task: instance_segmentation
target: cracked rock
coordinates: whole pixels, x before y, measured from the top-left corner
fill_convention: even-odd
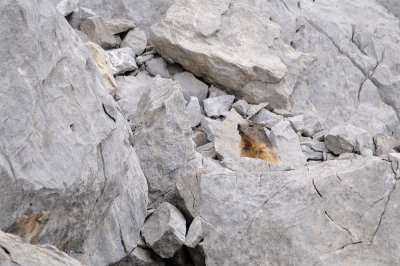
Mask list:
[[[189,72],[184,72],[173,75],[173,79],[178,81],[181,87],[183,95],[187,101],[190,101],[190,97],[194,96],[198,98],[199,102],[202,103],[204,99],[206,99],[208,91],[208,86],[204,83],[197,79],[194,75]]]
[[[203,101],[204,109],[208,117],[213,117],[226,116],[226,115],[230,110],[235,98],[235,96],[230,95],[227,95],[223,96],[219,96],[212,98],[208,98]]]
[[[360,153],[364,146],[368,145],[371,140],[370,135],[365,131],[354,126],[350,124],[341,124],[329,130],[328,134],[326,135],[324,139],[326,147],[332,152],[337,155],[348,152],[349,153]]]
[[[131,48],[129,47],[125,47],[123,48],[115,49],[111,50],[107,50],[106,52],[109,58],[109,60],[111,64],[111,69],[114,76],[138,69],[135,58],[135,54]]]
[[[183,216],[174,206],[169,203],[162,203],[148,219],[145,223],[142,229],[142,234],[148,246],[159,255],[163,258],[172,258],[176,252],[181,248],[185,240],[186,230],[186,222]]]

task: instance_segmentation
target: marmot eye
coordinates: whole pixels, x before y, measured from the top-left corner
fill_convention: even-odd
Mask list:
[[[250,124],[249,127],[253,127],[255,125]]]

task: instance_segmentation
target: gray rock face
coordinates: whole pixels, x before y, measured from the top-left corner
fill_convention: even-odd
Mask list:
[[[199,125],[201,121],[202,116],[201,111],[201,107],[197,98],[198,97],[191,97],[189,102],[187,106],[186,107],[187,114],[188,114],[191,127],[195,127]]]
[[[176,202],[174,190],[176,181],[179,176],[185,174],[190,175],[192,170],[187,164],[195,158],[194,146],[191,139],[192,131],[190,126],[190,122],[186,113],[186,104],[177,82],[157,76],[151,79],[141,97],[137,108],[138,112],[132,117],[131,126],[134,130],[134,146],[140,159],[141,165],[147,179],[149,186],[149,193],[150,203],[156,205],[165,201]]]
[[[151,74],[154,76],[160,75],[161,77],[166,78],[170,78],[170,73],[168,72],[167,63],[162,57],[158,57],[150,60],[146,62],[146,70]]]
[[[295,167],[300,167],[305,165],[306,159],[302,151],[298,137],[291,127],[289,121],[281,121],[271,128],[271,131],[269,137],[275,148],[275,150],[281,161],[286,164]]]
[[[149,28],[163,17],[167,10],[174,2],[173,0],[116,0],[112,1],[106,0],[80,0],[80,5],[94,10],[98,14],[104,17],[109,18],[122,18],[129,19],[135,22],[138,26],[140,28],[147,32],[149,31]]]
[[[284,117],[275,114],[271,112],[266,109],[261,109],[260,111],[251,118],[251,121],[258,123],[261,123],[265,125],[270,129],[275,125],[284,119],[282,118]]]
[[[350,124],[341,124],[331,129],[325,137],[325,144],[327,148],[335,154],[340,154],[348,152],[350,153],[354,152],[356,153],[360,153],[362,149],[372,140],[371,136],[365,131],[354,126]]]
[[[166,202],[160,205],[152,215],[148,219],[145,223],[142,229],[142,234],[148,246],[152,248],[155,252],[163,258],[171,258],[175,253],[183,244],[185,240],[186,230],[186,221],[182,214],[172,205]]]
[[[229,95],[225,95],[223,96],[219,96],[212,98],[208,98],[203,101],[204,109],[208,117],[213,117],[226,116],[226,115],[230,110],[234,101],[235,97],[236,96]]]
[[[398,1],[394,0],[377,0],[377,2],[385,7],[389,12],[393,14],[397,17],[400,18],[400,3]]]
[[[134,29],[129,31],[121,43],[121,47],[130,47],[134,51],[136,55],[141,55],[144,51],[147,45],[147,38],[145,32],[141,31],[138,27]]]
[[[198,244],[203,238],[203,234],[201,218],[198,215],[192,222],[190,225],[188,232],[186,236],[185,243],[184,243],[187,247],[194,248],[198,245]]]
[[[69,256],[65,253],[58,250],[54,247],[49,245],[33,245],[24,243],[22,239],[13,235],[4,233],[0,231],[0,264],[5,266],[22,265],[40,266],[45,265],[74,266],[78,266],[82,264],[75,259]]]
[[[242,100],[239,100],[233,104],[232,107],[241,115],[245,117],[246,115],[247,117],[247,113],[250,107],[248,103],[246,101]]]
[[[208,88],[208,86],[199,80],[192,74],[188,72],[181,72],[183,73],[174,74],[173,79],[178,81],[181,87],[183,95],[187,101],[190,101],[190,97],[195,96],[193,97],[197,97],[200,103],[205,99],[207,98]]]
[[[47,0],[27,1],[4,0],[0,2],[0,8],[6,15],[0,17],[0,34],[2,41],[0,45],[1,64],[0,93],[0,112],[2,119],[0,130],[0,204],[1,208],[0,229],[19,235],[33,243],[52,244],[61,250],[74,255],[85,265],[104,265],[116,262],[135,246],[145,217],[147,204],[147,184],[135,152],[130,143],[131,131],[115,102],[108,92],[104,80],[88,50],[67,22]]]
[[[235,172],[227,169],[214,172],[201,176],[201,213],[204,236],[203,244],[207,265],[249,265],[262,265],[267,261],[273,265],[332,265],[366,261],[365,265],[375,265],[379,261],[386,265],[393,265],[399,259],[397,243],[398,232],[394,229],[399,225],[398,214],[395,210],[399,194],[399,190],[389,162],[376,158],[358,158],[352,161],[332,161],[289,172],[265,172],[261,175],[252,175],[248,172]],[[393,248],[389,249],[383,243]]]
[[[138,266],[160,266],[165,265],[160,259],[159,257],[155,259],[151,251],[151,250],[138,247],[137,246],[130,254],[117,264],[115,265],[122,266],[129,266],[133,265]]]
[[[400,154],[398,153],[391,153],[388,155],[388,159],[389,159],[391,163],[392,169],[396,176],[396,179],[399,179],[400,177]]]
[[[391,150],[400,145],[400,141],[396,138],[394,137],[388,136],[381,134],[377,134],[374,138],[374,142],[376,149],[376,155],[379,156],[383,155],[388,154]]]
[[[115,49],[106,51],[107,54],[109,58],[110,64],[111,62],[111,70],[114,76],[115,75],[122,74],[126,72],[131,71],[138,69],[135,58],[135,54],[131,48],[129,47],[125,47],[123,48]]]
[[[295,51],[292,47],[284,44],[280,34],[280,29],[279,25],[253,11],[246,5],[225,0],[213,1],[191,1],[178,1],[169,9],[164,20],[152,27],[150,38],[160,54],[170,61],[179,63],[191,72],[206,79],[211,83],[216,84],[248,102],[255,103],[270,101],[273,107],[287,108],[289,98],[299,75],[315,58]],[[246,23],[237,23],[240,21],[246,21]]]
[[[88,18],[96,16],[96,13],[93,11],[87,8],[85,8],[79,7],[78,9],[74,10],[74,11],[71,15],[68,22],[69,22],[72,27],[76,29],[79,29],[81,24]]]
[[[95,17],[90,17],[83,22],[82,22],[80,26],[80,30],[88,36],[89,40],[99,45],[105,49],[109,49],[117,47],[120,45],[121,41],[120,37],[113,34],[103,21],[102,17],[98,16],[93,16]]]
[[[136,27],[136,25],[133,21],[125,19],[105,18],[103,21],[106,26],[111,32],[114,35],[121,33],[126,32]]]
[[[201,129],[207,134],[207,138],[209,141],[213,141],[214,139],[217,128],[219,127],[221,123],[220,121],[211,119],[207,117],[203,117],[201,120]]]
[[[302,133],[306,136],[310,137],[319,132],[324,130],[326,126],[325,125],[321,118],[314,112],[307,112],[303,114],[303,118],[304,130]],[[300,128],[298,129],[301,129],[301,123],[299,124]]]
[[[58,11],[64,16],[66,16],[74,12],[78,5],[78,1],[80,0],[63,0],[59,2],[56,7],[57,11]]]

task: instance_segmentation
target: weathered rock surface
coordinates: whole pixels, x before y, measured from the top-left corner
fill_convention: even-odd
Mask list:
[[[147,38],[145,32],[141,31],[138,27],[134,29],[129,31],[121,43],[121,47],[130,47],[134,51],[136,55],[141,55],[144,51],[147,45]]]
[[[80,5],[94,10],[98,14],[104,17],[109,18],[122,18],[129,19],[135,22],[138,27],[148,32],[151,26],[162,18],[167,10],[174,2],[173,0],[116,0],[112,1],[106,0],[80,0]]]
[[[138,69],[135,58],[135,54],[131,48],[129,47],[125,47],[123,48],[115,49],[106,51],[107,55],[108,55],[111,66],[111,70],[114,76],[115,75],[122,74],[126,72],[131,71]]]
[[[297,135],[290,126],[290,122],[286,121],[281,121],[271,128],[271,131],[269,137],[275,148],[275,150],[281,161],[286,164],[290,165],[294,167],[300,167],[305,165],[306,159],[302,151],[299,140]]]
[[[130,124],[134,131],[134,146],[140,159],[141,165],[149,186],[149,196],[151,204],[157,205],[165,201],[175,202],[175,182],[180,175],[189,174],[196,169],[191,169],[187,164],[195,158],[194,146],[191,138],[192,132],[189,120],[186,111],[186,103],[180,90],[179,83],[169,79],[164,79],[158,76],[149,80],[151,81],[141,88],[145,89],[139,101],[136,114],[132,116]],[[129,102],[126,103],[127,108],[121,108],[124,110],[129,110]]]
[[[151,74],[154,76],[160,75],[161,77],[166,78],[170,78],[170,73],[168,72],[167,63],[162,57],[158,57],[150,60],[146,62],[146,70]]]
[[[328,134],[324,137],[326,147],[335,154],[339,155],[340,154],[349,152],[350,153],[354,152],[355,153],[360,153],[362,149],[368,145],[372,140],[371,136],[365,131],[354,126],[350,124],[340,124],[330,130]]]
[[[286,108],[288,104],[288,99],[292,92],[298,76],[314,58],[295,51],[292,47],[284,44],[280,34],[280,29],[279,25],[253,11],[247,5],[223,0],[217,1],[192,1],[179,1],[169,9],[164,20],[152,27],[151,40],[161,55],[171,61],[180,63],[184,68],[197,75],[202,76],[210,82],[221,86],[237,96],[242,98],[251,103],[259,103],[265,101],[270,101],[274,107]],[[173,36],[170,32],[174,32]]]
[[[160,205],[152,215],[148,219],[145,223],[142,229],[142,234],[148,246],[152,248],[155,252],[163,258],[171,258],[175,253],[183,244],[185,240],[186,230],[186,221],[182,214],[172,205],[166,202]]]
[[[104,22],[102,17],[98,16],[90,17],[83,22],[82,22],[80,26],[80,30],[88,36],[89,40],[97,44],[103,48],[108,49],[115,48],[119,46],[121,42],[121,38],[118,36],[113,34]]]
[[[226,116],[227,114],[230,110],[234,101],[235,97],[232,95],[226,95],[222,96],[219,96],[211,98],[208,98],[203,101],[204,109],[208,117],[215,117]]]
[[[0,3],[2,12],[0,34],[2,41],[0,45],[1,64],[0,91],[1,96],[0,112],[2,119],[0,130],[0,203],[1,207],[0,228],[23,237],[33,243],[51,244],[79,259],[84,265],[104,265],[118,261],[135,246],[145,217],[147,202],[147,184],[135,152],[130,143],[131,130],[106,88],[104,80],[88,50],[67,22],[47,0],[25,1],[4,0]]]
[[[173,75],[173,79],[178,81],[181,87],[182,92],[186,100],[189,101],[192,96],[197,97],[200,103],[202,103],[205,98],[206,100],[208,91],[208,86],[196,78],[194,75],[186,71],[184,72]]]
[[[67,254],[58,250],[54,247],[49,245],[33,245],[25,243],[19,237],[9,234],[4,233],[0,231],[0,264],[5,266],[20,265],[26,265],[37,266],[48,265],[71,266],[77,266],[81,265],[80,262],[73,258],[68,256]]]
[[[351,161],[330,161],[319,165],[288,172],[266,172],[261,175],[252,175],[248,172],[236,172],[226,169],[203,175],[201,179],[201,213],[204,236],[203,244],[207,265],[245,265],[249,263],[256,265],[262,265],[267,261],[272,264],[321,265],[344,264],[360,260],[384,261],[384,265],[395,264],[399,258],[397,243],[398,230],[394,229],[399,225],[398,215],[394,212],[399,190],[389,163],[375,157],[369,159],[361,158]],[[376,256],[359,256],[370,252]],[[388,249],[386,244],[393,248]]]
[[[190,225],[188,232],[186,236],[185,243],[184,243],[187,247],[194,248],[196,247],[203,238],[203,233],[201,219],[198,215],[192,222]]]

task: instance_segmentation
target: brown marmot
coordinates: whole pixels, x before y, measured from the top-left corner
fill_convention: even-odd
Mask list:
[[[242,123],[238,124],[237,128],[241,137],[241,157],[247,157],[261,159],[270,162],[281,162],[278,156],[274,150],[274,148],[271,142],[264,129],[263,125],[252,122],[247,123]]]

